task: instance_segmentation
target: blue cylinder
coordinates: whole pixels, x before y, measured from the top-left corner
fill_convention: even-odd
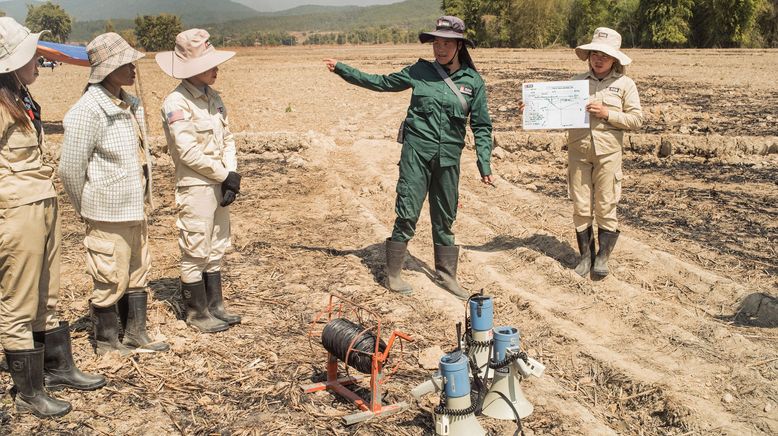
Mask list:
[[[493,328],[493,304],[492,297],[479,295],[469,300],[469,309],[471,322],[471,326],[474,331],[487,331]]]
[[[493,328],[493,337],[494,341],[493,352],[493,359],[498,362],[504,360],[506,356],[506,351],[509,347],[514,346],[518,347],[520,344],[520,334],[517,328],[508,326],[502,326]]]
[[[469,363],[467,356],[460,352],[453,352],[443,356],[440,360],[439,365],[440,372],[444,379],[444,387],[446,396],[450,398],[459,398],[470,394]]]

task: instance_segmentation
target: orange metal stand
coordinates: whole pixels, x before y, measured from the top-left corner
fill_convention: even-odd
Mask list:
[[[328,352],[327,369],[327,381],[308,385],[302,386],[303,392],[308,393],[325,390],[331,390],[354,403],[362,412],[345,416],[343,420],[346,425],[351,425],[378,416],[385,416],[399,412],[407,408],[407,403],[403,402],[387,405],[383,405],[381,399],[381,386],[390,378],[394,371],[387,375],[383,374],[383,367],[397,338],[411,342],[414,341],[407,334],[397,331],[393,331],[383,353],[379,351],[381,324],[380,319],[376,313],[348,300],[336,294],[331,293],[328,308],[319,313],[312,323],[308,338],[316,336],[312,328],[326,313],[329,322],[334,317],[341,317],[349,313],[355,313],[359,319],[362,314],[370,315],[376,323],[375,330],[375,349],[371,354],[370,400],[366,401],[346,386],[359,382],[365,377],[360,375],[354,376],[338,377],[338,358]],[[354,338],[345,357],[347,362],[350,352],[362,352],[353,349],[354,342],[361,334]],[[353,310],[343,311],[346,306],[350,306]],[[367,327],[363,333],[374,329]],[[402,341],[400,345],[402,352]]]

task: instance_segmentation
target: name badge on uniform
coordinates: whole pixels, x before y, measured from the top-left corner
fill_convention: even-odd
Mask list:
[[[464,86],[460,86],[459,91],[463,94],[467,95],[472,96],[473,92],[474,91],[470,88]]]
[[[620,88],[616,87],[609,87],[608,90],[614,92],[618,93],[620,90]]]

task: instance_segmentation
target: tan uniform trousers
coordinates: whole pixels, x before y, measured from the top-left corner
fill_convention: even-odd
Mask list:
[[[21,350],[34,348],[32,332],[49,330],[60,326],[55,310],[59,292],[61,232],[58,216],[57,198],[48,198],[33,203],[0,210],[0,343],[5,350]]]
[[[148,242],[148,230],[146,221],[119,222],[104,222],[87,220],[86,233],[84,244],[87,249],[86,261],[88,274],[92,276],[94,283],[94,289],[89,302],[95,306],[102,308],[113,305],[126,293],[143,292],[147,286],[151,262],[151,257]]]
[[[181,264],[181,280],[185,283],[194,283],[202,280],[202,273],[219,271],[221,266],[221,260],[230,244],[230,232],[229,207],[221,207],[222,196],[220,184],[210,185],[181,186],[176,188],[176,202],[179,210],[177,224],[179,231],[179,245],[182,253]]]
[[[586,144],[571,146],[568,152],[568,187],[569,195],[573,203],[573,217],[576,230],[580,232],[593,225],[595,219],[598,227],[611,231],[618,231],[617,206],[621,196],[622,170],[622,152],[618,151],[597,156],[590,141]]]

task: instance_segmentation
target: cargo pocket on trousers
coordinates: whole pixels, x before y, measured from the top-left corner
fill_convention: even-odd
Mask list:
[[[116,266],[116,261],[114,255],[115,249],[115,245],[114,241],[98,238],[91,236],[86,236],[84,240],[84,244],[87,249],[87,272],[92,276],[95,281],[113,284],[118,283],[118,272]]]
[[[183,253],[190,257],[197,258],[204,258],[208,257],[209,249],[209,242],[206,237],[207,229],[207,225],[206,220],[190,217],[178,218],[176,224],[180,231],[179,241],[179,245]]]
[[[619,203],[621,198],[622,190],[622,185],[623,173],[620,171],[614,174],[614,195],[615,203]]]

